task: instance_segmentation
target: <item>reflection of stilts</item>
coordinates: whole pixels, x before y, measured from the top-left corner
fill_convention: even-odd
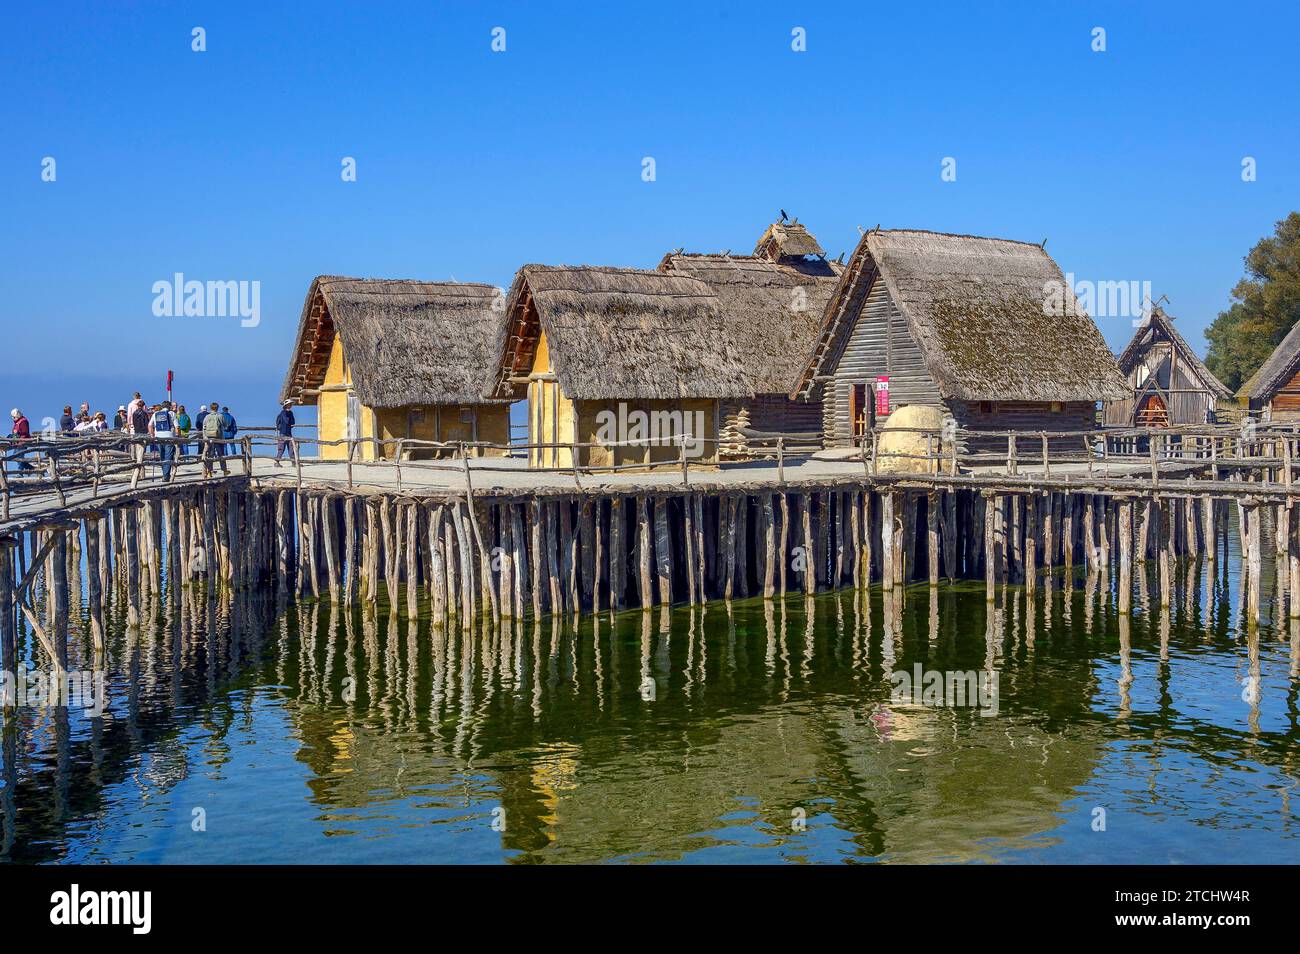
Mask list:
[[[1123,719],[1128,718],[1131,712],[1131,695],[1130,691],[1133,681],[1131,665],[1131,622],[1128,614],[1123,614],[1118,617],[1118,628],[1120,648],[1120,659],[1121,675],[1117,682],[1120,694],[1119,709],[1119,717]]]

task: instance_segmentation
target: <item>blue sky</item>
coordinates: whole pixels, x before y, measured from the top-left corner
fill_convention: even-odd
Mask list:
[[[1300,153],[1293,46],[1300,20],[1295,4],[1252,3],[1234,8],[1156,3],[694,4],[669,10],[657,4],[53,3],[10,5],[0,37],[0,301],[5,312],[0,402],[23,405],[34,420],[82,398],[110,410],[136,389],[160,396],[167,368],[176,370],[178,399],[229,402],[243,422],[270,421],[308,282],[318,273],[507,282],[523,262],[653,266],[668,249],[747,251],[780,207],[807,223],[831,255],[853,248],[860,227],[924,228],[1039,241],[1078,279],[1149,281],[1202,353],[1202,330],[1226,304],[1248,248],[1300,202]],[[192,279],[261,282],[261,325],[247,329],[233,318],[155,317],[152,284],[179,272]],[[1127,318],[1098,322],[1114,349],[1133,332]],[[341,181],[342,157],[356,158],[357,182]],[[1256,158],[1258,181],[1242,182],[1241,159]],[[942,158],[957,159],[957,181],[941,181]],[[491,51],[492,28],[506,28],[506,52]],[[207,52],[191,51],[193,27],[205,28]],[[1090,49],[1095,26],[1106,28],[1106,52]],[[791,50],[793,28],[805,28],[807,51]],[[44,157],[56,159],[56,181],[41,181]],[[641,179],[645,156],[656,159],[656,182]]]

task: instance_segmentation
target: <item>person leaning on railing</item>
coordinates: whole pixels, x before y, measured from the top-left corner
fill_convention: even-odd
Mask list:
[[[25,441],[31,438],[29,421],[17,407],[11,410],[12,425],[10,436],[14,440]],[[33,470],[32,465],[25,460],[25,453],[18,453],[17,458],[17,470]]]

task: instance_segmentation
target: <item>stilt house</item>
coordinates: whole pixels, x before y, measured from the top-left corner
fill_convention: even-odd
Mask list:
[[[1102,420],[1106,426],[1159,428],[1210,423],[1215,420],[1215,410],[1219,401],[1231,399],[1233,393],[1213,375],[1175,328],[1172,317],[1156,305],[1117,360],[1120,370],[1127,380],[1130,393],[1122,400],[1106,402]]]
[[[427,441],[509,444],[509,401],[485,398],[504,314],[500,290],[484,284],[362,279],[322,276],[312,281],[303,309],[291,363],[282,388],[281,400],[317,405],[319,438],[323,441],[358,440],[356,459],[374,459],[375,442],[411,438]],[[412,458],[446,455],[449,451],[415,447],[403,452]],[[346,444],[321,447],[322,458],[345,459]],[[379,445],[378,454],[392,458],[398,447],[392,443]]]
[[[962,428],[975,431],[1069,431],[1095,428],[1098,402],[1123,399],[1129,393],[1113,356],[1091,318],[1079,306],[1058,267],[1041,246],[1006,240],[909,230],[874,230],[864,235],[840,278],[818,337],[791,397],[822,401],[826,443],[853,446],[901,405],[922,404],[942,406]]]
[[[1256,373],[1244,383],[1237,393],[1238,401],[1263,421],[1300,421],[1300,323],[1296,323]]]
[[[826,305],[834,291],[842,266],[827,261],[820,246],[804,226],[794,222],[777,222],[768,227],[751,255],[670,253],[660,262],[659,271],[702,279],[716,294],[724,320],[730,326],[754,397],[725,399],[719,406],[723,457],[740,457],[772,448],[775,437],[784,435],[796,445],[820,443],[822,427],[821,401],[793,400],[790,395],[819,334]]]
[[[517,274],[506,302],[507,319],[499,342],[495,381],[490,393],[496,398],[529,399],[529,443],[532,466],[565,467],[572,466],[576,449],[578,466],[628,465],[679,459],[681,439],[687,442],[687,454],[694,462],[716,461],[719,402],[752,396],[736,342],[712,288],[700,281],[677,274],[621,268],[525,265]]]

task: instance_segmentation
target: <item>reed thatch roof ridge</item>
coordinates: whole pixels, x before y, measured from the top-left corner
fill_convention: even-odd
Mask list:
[[[776,253],[770,257],[823,256],[824,251],[806,226],[795,221],[778,221],[769,225],[755,246],[754,255],[760,255],[770,249]]]
[[[1279,388],[1293,377],[1300,362],[1300,321],[1290,330],[1256,372],[1244,382],[1236,395],[1251,400],[1267,400],[1273,396]]]
[[[843,297],[864,299],[867,290],[854,285],[881,280],[920,348],[928,370],[944,398],[968,401],[1078,402],[1122,399],[1130,394],[1114,357],[1093,320],[1081,308],[1058,266],[1040,244],[924,230],[873,230],[864,234],[854,254],[854,270],[846,273],[826,311],[826,332]],[[803,389],[839,351],[832,343],[805,367],[800,384]],[[1048,306],[1053,290],[1064,306],[1056,310]]]
[[[1155,305],[1147,319],[1139,326],[1132,339],[1116,360],[1122,374],[1127,376],[1141,357],[1148,333],[1158,328],[1168,335],[1181,362],[1191,367],[1200,381],[1219,398],[1227,399],[1232,396],[1232,391],[1212,373],[1174,326],[1172,317],[1159,306]]]
[[[817,259],[774,262],[758,257],[715,254],[668,253],[658,265],[660,271],[687,275],[705,282],[716,294],[724,317],[730,327],[755,394],[786,394],[797,385],[799,375],[818,337],[826,305],[834,291],[842,265]]]
[[[281,400],[301,400],[303,390],[320,387],[335,334],[340,337],[357,398],[363,405],[378,409],[421,405],[490,403],[483,395],[490,379],[499,331],[505,317],[500,290],[488,284],[397,279],[365,279],[320,275],[311,283],[300,320],[292,363],[282,389]]]
[[[519,396],[518,377],[529,373],[539,331],[546,337],[551,368],[567,397],[574,400],[728,398],[753,395],[734,339],[711,287],[693,278],[656,271],[602,266],[551,266],[530,264],[519,269],[506,301],[507,322],[498,339],[495,396]]]

